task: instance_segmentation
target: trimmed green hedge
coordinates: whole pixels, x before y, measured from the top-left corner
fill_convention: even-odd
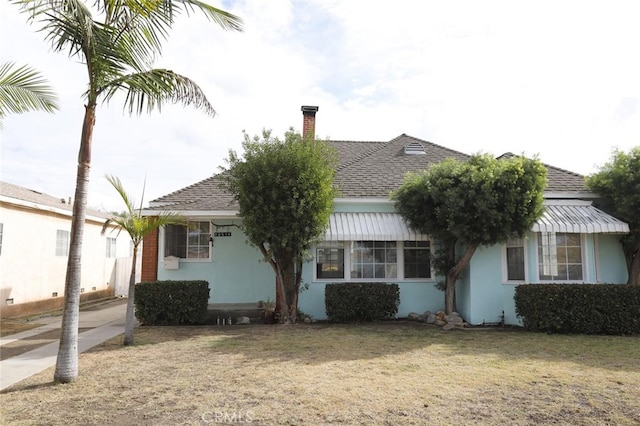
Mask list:
[[[203,324],[206,320],[209,295],[209,285],[207,281],[156,281],[152,282],[142,282],[136,285],[134,301],[136,318],[144,325],[186,325]]]
[[[609,284],[527,284],[516,287],[514,299],[517,315],[522,318],[525,328],[530,330],[557,333],[604,334],[616,335],[640,333],[640,287]]]
[[[342,322],[371,321],[394,318],[397,313],[399,304],[399,288],[397,284],[377,283],[337,283],[325,285],[325,306],[328,319],[332,322]]]

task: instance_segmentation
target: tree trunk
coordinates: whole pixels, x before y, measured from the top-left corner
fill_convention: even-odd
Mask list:
[[[81,262],[83,235],[86,213],[86,209],[90,170],[92,136],[95,123],[95,102],[89,102],[85,110],[78,161],[76,185],[70,236],[70,242],[66,274],[61,334],[54,375],[54,383],[66,383],[74,381],[78,375],[78,336],[79,314],[81,279]]]
[[[630,262],[628,262],[628,280],[627,285],[640,286],[640,247],[630,254]]]
[[[455,311],[455,285],[461,273],[468,264],[477,248],[476,246],[469,246],[458,261],[447,273],[445,279],[445,310],[446,314],[450,314]]]
[[[138,245],[135,245],[133,251],[132,265],[129,283],[128,296],[125,320],[125,331],[123,345],[128,346],[134,344],[134,299],[135,295],[136,273],[136,266],[138,251]]]

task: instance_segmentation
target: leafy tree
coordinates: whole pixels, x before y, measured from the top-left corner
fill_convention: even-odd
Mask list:
[[[407,174],[402,185],[392,196],[398,211],[410,226],[423,233],[431,235],[440,246],[434,255],[433,264],[437,271],[445,277],[445,306],[448,314],[455,310],[455,284],[461,273],[468,264],[477,248],[506,242],[511,236],[523,236],[543,214],[543,192],[546,185],[546,169],[540,161],[517,157],[506,159],[496,159],[488,155],[475,155],[465,162],[449,159],[434,165],[424,172]],[[460,257],[456,251],[460,247],[463,251]]]
[[[72,382],[78,376],[78,353],[77,349],[82,239],[85,219],[93,134],[98,102],[109,102],[118,91],[126,93],[125,104],[130,114],[159,110],[167,101],[195,107],[212,116],[215,111],[198,85],[187,77],[166,69],[151,69],[153,62],[161,53],[162,42],[167,38],[177,16],[183,13],[202,12],[206,17],[227,30],[241,30],[241,18],[197,0],[94,0],[92,9],[81,0],[12,0],[28,18],[30,22],[38,22],[55,52],[65,53],[85,66],[88,77],[85,99],[85,110],[81,134],[67,268],[62,325],[62,332],[54,376],[55,382]]]
[[[242,226],[251,243],[258,248],[275,273],[276,283],[276,310],[282,323],[295,323],[303,262],[312,242],[324,232],[331,212],[336,191],[333,186],[334,170],[337,163],[337,153],[323,141],[305,140],[290,128],[283,140],[271,136],[271,131],[263,131],[262,141],[258,135],[251,139],[245,132],[243,145],[244,155],[243,160],[232,150],[229,155],[229,167],[221,174],[228,188],[239,204],[239,213],[243,220]]]
[[[24,65],[16,68],[14,64],[9,62],[0,64],[0,131],[3,127],[3,118],[9,113],[18,114],[33,110],[40,110],[48,112],[53,112],[59,108],[56,95],[47,84],[46,80],[36,71],[28,66]]]
[[[621,238],[628,271],[628,285],[640,285],[640,147],[634,147],[627,153],[614,149],[612,159],[599,169],[600,171],[588,177],[586,181],[587,186],[602,197],[598,204],[601,208],[629,224],[630,233]]]
[[[118,233],[124,230],[131,238],[133,245],[133,249],[132,264],[129,283],[125,328],[124,345],[133,345],[134,341],[133,328],[134,330],[134,307],[136,267],[138,254],[138,250],[146,235],[162,226],[170,224],[183,225],[187,225],[188,221],[179,214],[166,212],[153,217],[142,216],[142,200],[140,206],[136,209],[135,202],[126,192],[119,178],[111,175],[106,176],[108,181],[116,190],[121,197],[127,209],[123,212],[116,214],[105,222],[102,229],[103,236],[107,230],[114,225]]]

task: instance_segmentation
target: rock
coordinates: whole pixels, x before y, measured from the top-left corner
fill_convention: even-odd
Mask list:
[[[423,316],[427,317],[433,313],[430,311],[425,311],[423,314]]]
[[[456,329],[456,325],[452,323],[447,323],[441,328],[445,331],[449,331],[454,329],[455,327]]]
[[[429,324],[434,324],[436,321],[436,315],[432,313],[429,313],[426,318],[426,322]]]
[[[453,312],[452,314],[448,315],[445,316],[445,321],[448,323],[461,324],[464,322],[463,320],[458,313]]]
[[[407,319],[412,321],[416,321],[420,320],[420,316],[418,313],[412,312],[408,314]]]
[[[314,321],[309,317],[305,317],[304,319],[304,323],[306,324],[310,324]]]
[[[437,326],[445,326],[443,325],[448,324],[444,321],[436,319],[434,323]]]
[[[248,317],[244,316],[236,319],[236,324],[239,325],[246,325],[250,324],[250,318]]]
[[[436,314],[436,319],[440,321],[444,321],[446,316],[445,312],[441,311],[438,311]]]

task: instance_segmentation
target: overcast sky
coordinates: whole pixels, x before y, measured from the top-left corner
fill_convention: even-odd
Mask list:
[[[118,211],[123,207],[103,176],[108,173],[120,177],[129,192],[140,200],[145,175],[148,183],[144,203],[212,176],[228,156],[229,149],[240,150],[243,129],[253,136],[266,127],[281,136],[288,127],[302,129],[301,105],[318,105],[316,135],[336,140],[389,140],[403,133],[469,154],[481,152],[499,155],[505,152],[538,156],[543,162],[587,175],[609,160],[614,147],[626,151],[640,144],[640,46],[639,3],[635,1],[474,1],[259,0],[211,2],[244,18],[244,33],[228,33],[199,16],[179,20],[156,67],[165,67],[192,78],[202,87],[219,115],[213,119],[196,110],[168,105],[161,113],[130,117],[123,111],[123,97],[99,107],[94,135],[89,207]],[[2,135],[1,180],[63,198],[73,197],[86,82],[85,67],[50,49],[42,33],[36,33],[16,7],[0,2],[0,62],[10,61],[34,66],[44,73],[59,95],[61,110],[55,114],[35,112],[6,118]]]

